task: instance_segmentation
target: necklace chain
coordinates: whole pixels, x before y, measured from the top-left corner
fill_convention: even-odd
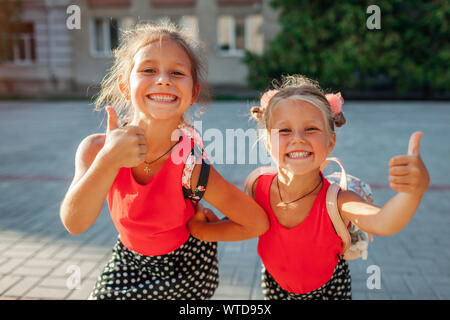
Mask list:
[[[323,180],[322,181],[322,176],[320,176],[320,181],[314,189],[306,194],[301,196],[298,198],[292,201],[288,202],[284,202],[284,201],[282,198],[280,190],[279,183],[278,174],[277,176],[277,186],[279,197],[281,201],[284,205],[288,205],[295,202],[300,200],[304,198],[312,193],[322,184]]]
[[[181,141],[181,136],[180,138],[174,145],[170,147],[170,149],[160,156],[154,160],[149,162],[144,160],[144,163],[147,165],[145,169],[144,169],[148,175],[150,171],[151,170],[147,167],[150,165],[154,163],[163,157],[167,154]]]

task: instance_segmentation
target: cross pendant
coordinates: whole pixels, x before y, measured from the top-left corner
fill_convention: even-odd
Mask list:
[[[147,176],[148,175],[149,175],[151,170],[150,169],[150,168],[146,166],[144,169],[144,170]]]

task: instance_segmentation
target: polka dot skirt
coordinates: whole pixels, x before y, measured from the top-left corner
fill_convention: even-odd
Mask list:
[[[330,280],[325,284],[316,290],[303,294],[297,294],[289,292],[282,288],[267,271],[263,264],[262,269],[262,288],[265,301],[266,300],[351,300],[351,280],[350,271],[347,263],[344,259],[340,259]]]
[[[119,300],[138,299],[197,300],[210,299],[218,286],[219,274],[218,276],[217,242],[205,242],[190,236],[186,242],[176,250],[165,255],[155,256],[147,256],[141,255],[124,247],[120,240],[114,245],[112,257],[105,267],[103,272],[99,277],[89,299],[102,300],[114,299]]]

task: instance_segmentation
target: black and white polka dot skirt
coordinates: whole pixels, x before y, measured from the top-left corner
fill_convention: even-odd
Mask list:
[[[265,301],[266,300],[351,300],[351,280],[350,271],[347,263],[344,259],[340,259],[330,280],[325,284],[316,290],[303,294],[298,294],[287,291],[280,286],[267,271],[262,264],[262,288]]]
[[[102,300],[114,299],[119,300],[139,299],[166,300],[202,300],[211,298],[217,288],[219,277],[218,273],[217,242],[204,242],[191,236],[184,244],[174,251],[164,255],[156,256],[147,256],[139,254],[123,246],[119,239],[113,248],[113,254],[99,278],[89,299]]]

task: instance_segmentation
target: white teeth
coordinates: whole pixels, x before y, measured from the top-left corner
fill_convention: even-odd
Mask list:
[[[150,98],[151,99],[156,101],[169,102],[173,101],[177,98],[175,96],[159,95],[151,95]]]
[[[290,152],[292,153],[288,153],[288,157],[291,158],[301,158],[306,157],[310,155],[310,152]]]

